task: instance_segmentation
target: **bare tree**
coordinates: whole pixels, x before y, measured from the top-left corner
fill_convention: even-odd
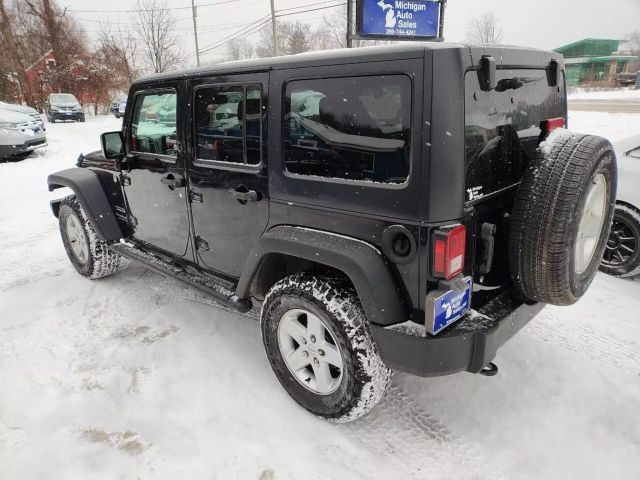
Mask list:
[[[308,24],[300,22],[289,22],[282,20],[276,23],[278,43],[278,50],[281,54],[288,55],[306,52],[311,49],[311,28]],[[273,34],[271,24],[268,24],[259,31],[259,38],[255,50],[258,57],[265,57],[272,56],[273,52]]]
[[[164,72],[178,67],[181,63],[181,42],[174,29],[176,20],[175,14],[167,6],[166,0],[138,0],[137,6],[138,14],[136,26],[141,36],[141,48],[144,59],[154,73]]]
[[[467,40],[472,43],[487,44],[499,44],[502,39],[502,30],[498,28],[498,22],[496,17],[492,12],[487,12],[477,18],[473,19],[468,28],[467,35]]]
[[[5,99],[13,95],[12,83],[17,82],[28,105],[35,106],[35,101],[25,71],[27,67],[21,46],[12,29],[13,19],[5,8],[3,0],[0,0],[0,43],[5,47],[1,49],[0,58],[2,62],[2,81],[4,86],[3,90],[8,90],[4,93]]]
[[[286,54],[294,54],[306,52],[310,50],[309,39],[310,25],[300,22],[289,24],[289,33],[287,39]]]
[[[51,48],[56,63],[55,70],[51,72],[50,79],[54,88],[68,92],[74,90],[75,83],[72,59],[76,58],[85,53],[84,31],[70,18],[66,14],[66,8],[62,11],[50,0],[24,0],[27,13],[40,21],[42,25],[41,34]]]
[[[233,39],[228,43],[227,50],[227,55],[230,60],[240,60],[252,58],[254,53],[254,47],[250,40],[245,37],[238,37]]]
[[[347,48],[346,36],[347,30],[347,9],[345,5],[336,10],[336,14],[322,17],[322,22],[311,37],[311,49],[316,50],[321,50],[335,48]],[[392,41],[382,40],[364,40],[354,39],[352,43],[354,47],[362,47],[367,46],[392,44]]]
[[[128,27],[124,29],[119,26],[113,25],[109,23],[100,23],[99,49],[104,53],[104,59],[110,67],[112,72],[113,77],[110,83],[116,88],[125,89],[135,80],[139,73],[138,69],[139,47],[138,39],[134,35]]]
[[[274,51],[273,44],[274,44],[272,27],[270,23],[261,28],[258,34],[258,42],[255,50],[257,57],[268,57],[272,56]],[[288,49],[287,42],[290,32],[290,24],[285,21],[277,21],[276,26],[277,31],[276,33],[278,41],[278,47],[277,51],[282,54],[286,53]]]

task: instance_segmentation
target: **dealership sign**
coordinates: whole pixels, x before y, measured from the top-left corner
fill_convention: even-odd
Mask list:
[[[357,32],[359,37],[364,38],[393,39],[419,39],[442,40],[442,23],[445,0],[357,0],[358,27]]]

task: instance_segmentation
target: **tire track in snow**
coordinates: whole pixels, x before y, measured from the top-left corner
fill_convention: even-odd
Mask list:
[[[335,426],[355,442],[387,458],[402,474],[397,478],[410,479],[424,479],[426,475],[429,479],[451,478],[451,472],[456,471],[455,480],[495,480],[507,477],[486,461],[470,446],[450,432],[446,426],[426,411],[396,385],[392,385],[380,404],[364,417],[352,423]],[[195,288],[184,285],[173,288],[180,281],[151,272],[145,280],[149,281],[145,286],[147,294],[156,293],[166,295],[174,299],[192,301],[226,311],[231,310]],[[246,317],[254,321],[259,321],[260,304],[256,303],[251,311],[244,314],[233,313]]]
[[[399,387],[393,384],[380,404],[364,417],[352,423],[337,426],[354,441],[377,453],[385,456],[399,470],[398,478],[407,479],[436,479],[477,480],[483,479],[494,480],[508,477],[481,457],[472,447],[456,436],[439,420],[427,412]]]
[[[639,345],[630,342],[626,342],[610,337],[587,325],[563,321],[550,311],[544,310],[538,316],[537,320],[528,324],[523,331],[541,340],[584,355],[596,361],[605,363],[618,368],[625,368],[631,370],[635,373],[640,373],[640,350]]]

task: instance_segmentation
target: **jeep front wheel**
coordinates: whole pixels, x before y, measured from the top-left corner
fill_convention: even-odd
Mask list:
[[[119,264],[120,256],[110,250],[105,242],[100,240],[77,199],[75,196],[69,196],[61,202],[58,218],[62,240],[69,259],[76,270],[82,275],[91,279],[99,279],[110,275],[114,273]]]
[[[363,310],[354,289],[348,281],[339,277],[319,276],[302,273],[284,278],[275,284],[266,296],[261,313],[261,328],[266,354],[279,381],[292,398],[303,407],[314,414],[336,422],[347,422],[362,416],[379,402],[391,381],[392,371],[385,366],[378,353]]]

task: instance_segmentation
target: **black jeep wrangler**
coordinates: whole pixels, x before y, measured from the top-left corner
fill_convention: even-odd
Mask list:
[[[70,186],[75,195],[51,202],[67,253],[76,270],[92,280],[112,274],[124,256],[211,294],[222,304],[243,313],[261,304],[261,327],[266,354],[280,383],[300,405],[317,415],[339,422],[357,418],[379,402],[395,369],[426,377],[463,371],[492,375],[498,371],[492,362],[498,348],[528,323],[544,304],[571,305],[584,294],[597,271],[611,222],[616,191],[616,160],[610,143],[602,138],[568,133],[563,60],[555,53],[530,49],[442,44],[416,44],[335,51],[232,63],[142,78],[131,86],[122,131],[102,134],[103,151],[79,157],[77,167],[49,175],[49,190]]]

